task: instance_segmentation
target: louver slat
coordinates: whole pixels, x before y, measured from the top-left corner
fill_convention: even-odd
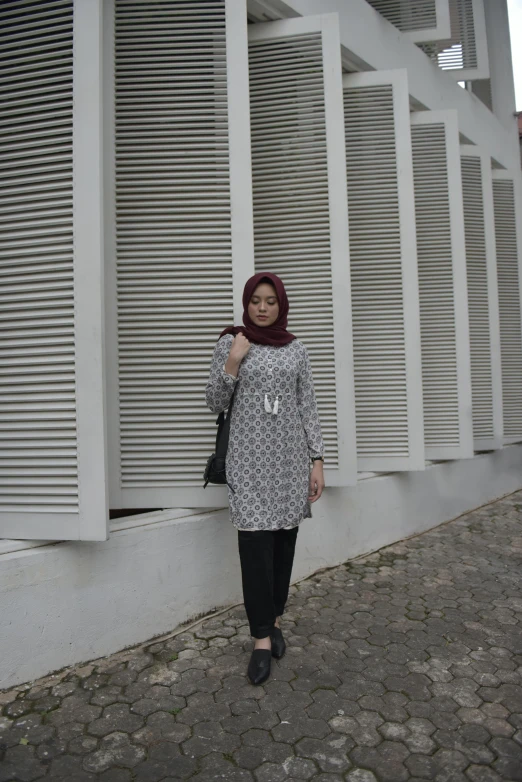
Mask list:
[[[489,79],[489,68],[484,7],[484,0],[449,0],[450,27],[451,33],[449,40],[443,41],[433,39],[434,43],[425,43],[420,46],[441,69],[447,71],[459,81]]]
[[[357,442],[358,469],[378,471],[424,469],[424,458],[420,332],[409,106],[405,71],[394,71],[343,76],[350,241]]]
[[[502,443],[502,414],[499,319],[496,270],[490,159],[474,147],[463,146],[461,155],[466,253],[470,339],[474,449],[478,451],[491,450],[500,447]]]
[[[325,467],[329,485],[352,485],[356,479],[350,300],[350,286],[346,182],[340,172],[344,170],[344,153],[340,45],[337,20],[332,14],[252,26],[249,30],[249,56],[255,251],[256,271],[271,271],[282,277],[288,290],[291,306],[289,327],[306,345],[310,354],[325,445]]]
[[[448,0],[368,0],[366,1],[386,19],[395,26],[412,41],[416,43],[427,41],[433,41],[450,36],[450,20],[448,4]]]
[[[493,189],[499,305],[503,412],[503,437],[505,445],[522,441],[522,340],[521,289],[520,278],[522,262],[521,244],[522,238],[520,210],[521,204],[518,178],[505,171],[493,171]]]
[[[86,88],[95,96],[100,76],[96,55],[99,51],[99,2],[79,6],[71,0],[28,0],[23,3],[4,2],[0,7],[2,46],[0,50],[0,96],[3,106],[0,122],[0,422],[0,536],[21,539],[106,539],[105,482],[101,323],[100,201],[93,197],[100,170],[96,117],[77,96]],[[82,160],[90,157],[89,171],[84,171]]]
[[[470,362],[464,228],[460,168],[458,123],[455,112],[426,112],[412,113],[412,136],[420,302],[425,444],[427,459],[472,458],[473,452]]]
[[[233,322],[244,281],[253,271],[251,188],[249,176],[248,90],[246,16],[237,4],[219,0],[171,0],[151,4],[142,0],[115,0],[115,267],[112,278],[117,302],[116,346],[110,349],[117,358],[118,374],[112,399],[119,429],[112,435],[120,449],[111,458],[116,479],[111,486],[112,507],[182,507],[226,504],[226,497],[221,488],[202,489],[202,473],[215,442],[215,417],[206,409],[204,392],[214,345],[223,327]]]

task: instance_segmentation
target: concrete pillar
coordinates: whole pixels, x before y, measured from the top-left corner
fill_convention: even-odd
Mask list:
[[[512,138],[514,152],[518,145],[518,134],[516,118],[514,114],[516,106],[508,14],[507,0],[484,0],[484,5],[488,44],[492,106],[493,112],[497,118],[510,132],[510,138]]]

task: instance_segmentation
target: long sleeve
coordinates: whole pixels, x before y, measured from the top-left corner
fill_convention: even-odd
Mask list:
[[[215,348],[211,365],[210,373],[206,388],[206,401],[207,405],[213,413],[220,413],[228,407],[235,387],[238,379],[233,377],[224,371],[224,366],[227,361],[233,339],[231,335],[225,335],[218,342]]]
[[[307,350],[303,345],[304,353],[300,373],[298,377],[297,392],[297,401],[299,413],[304,427],[309,448],[310,456],[323,456],[324,452],[324,446],[318,412],[313,381],[312,370]]]

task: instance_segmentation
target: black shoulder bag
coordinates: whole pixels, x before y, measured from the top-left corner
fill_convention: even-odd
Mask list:
[[[237,387],[236,385],[229,404],[227,411],[222,411],[219,415],[216,422],[218,428],[216,438],[215,452],[209,458],[203,476],[205,489],[209,483],[216,484],[227,484],[226,473],[226,457],[228,448],[230,427],[231,412]],[[232,487],[228,487],[233,491]]]

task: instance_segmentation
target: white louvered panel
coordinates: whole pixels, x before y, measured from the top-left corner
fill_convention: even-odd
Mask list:
[[[348,201],[349,205],[355,371],[357,441],[359,459],[383,455],[409,457],[405,352],[400,230],[393,100],[393,86],[386,86],[344,91],[347,157]]]
[[[321,33],[315,33],[292,40],[252,41],[249,46],[255,258],[256,271],[269,270],[283,277],[291,302],[290,328],[308,345],[313,368],[328,465],[338,467],[334,334],[329,222],[328,183]],[[316,316],[310,317],[311,297]],[[305,262],[310,271],[303,269]]]
[[[229,116],[230,92],[227,41],[231,12],[226,0],[168,0],[152,4],[143,0],[115,0],[115,141],[117,334],[120,485],[113,494],[112,507],[156,507],[221,504],[211,487],[203,494],[203,469],[215,443],[215,416],[206,409],[204,392],[214,346],[223,328],[234,322],[234,296],[243,281],[233,276],[233,235],[231,211],[231,162]],[[251,195],[248,178],[240,196],[247,206]],[[244,20],[244,63],[247,59],[246,16]],[[241,229],[248,240],[248,220],[242,220]],[[235,13],[233,23],[241,23],[243,15]],[[248,87],[245,67],[239,75]],[[245,277],[254,270],[246,263]],[[234,96],[242,90],[234,84]]]
[[[0,54],[0,328],[0,537],[23,539],[106,539],[107,529],[105,484],[102,333],[100,153],[100,22],[101,0],[86,4],[73,0],[8,0],[0,5],[2,39]]]
[[[448,38],[450,34],[450,21],[448,0],[366,0],[370,5],[414,43],[418,43]]]
[[[343,77],[346,143],[353,320],[357,440],[358,460],[363,469],[377,470],[422,468],[424,464],[422,433],[415,430],[422,426],[422,415],[412,428],[411,385],[415,387],[416,404],[422,412],[420,372],[420,342],[413,351],[407,344],[405,285],[406,264],[411,264],[410,274],[417,275],[415,252],[415,236],[410,236],[407,249],[404,244],[408,227],[414,229],[413,216],[401,201],[401,191],[413,201],[413,178],[411,174],[411,150],[409,140],[409,114],[406,89],[400,111],[396,105],[396,86],[405,87],[403,72],[361,75]],[[414,315],[416,300],[411,315],[411,332],[419,331],[418,312]],[[406,162],[403,168],[398,156],[399,144],[403,145],[400,152]],[[410,178],[406,179],[408,158]],[[417,293],[415,287],[411,293],[412,299]]]
[[[489,74],[485,20],[483,0],[449,0],[449,6],[451,37],[445,41],[422,44],[422,48],[438,65],[441,69],[454,73],[455,79],[462,80],[487,79]]]
[[[78,515],[78,474],[75,393],[75,340],[74,325],[72,136],[73,46],[73,3],[69,0],[41,2],[5,2],[0,5],[2,44],[0,51],[0,246],[0,428],[2,443],[0,450],[0,514],[20,514],[20,536],[25,538],[23,521],[30,514]]]
[[[335,117],[330,109],[325,81],[332,78],[324,51],[336,53],[336,41],[327,37],[337,33],[335,19],[319,19],[316,27],[310,18],[252,27],[249,48],[250,99],[254,217],[255,271],[271,271],[283,278],[290,300],[289,329],[305,342],[310,356],[326,452],[325,465],[331,482],[346,484],[355,480],[355,470],[349,475],[340,450],[344,421],[340,420],[338,403],[339,359],[336,355],[348,337],[345,361],[349,358],[349,332],[336,336],[335,279],[342,280],[343,270],[347,255],[347,220],[345,204],[343,217],[346,245],[339,254],[330,203],[331,197],[332,160],[337,148],[342,155],[342,113]],[[334,56],[335,80],[331,89],[342,95],[340,60]],[[342,404],[349,407],[351,379],[348,375],[342,390]],[[331,124],[337,126],[336,135],[329,136]],[[349,292],[349,278],[346,272],[344,284]],[[344,186],[339,198],[347,198]]]
[[[459,447],[458,379],[456,361],[456,343],[451,236],[445,131],[444,124],[412,127],[413,162],[414,166],[418,261],[419,273],[425,436],[426,448]]]
[[[201,486],[202,469],[213,447],[215,417],[206,410],[204,392],[213,345],[223,327],[233,321],[229,164],[227,117],[225,4],[223,0],[150,3],[131,0],[116,0],[116,193],[121,459],[122,488],[171,486],[179,483]]]
[[[392,24],[403,32],[409,32],[420,30],[435,28],[437,24],[437,17],[436,0],[366,0],[373,7]]]
[[[522,441],[522,326],[521,317],[520,256],[519,237],[517,233],[517,223],[520,218],[516,212],[516,201],[514,179],[506,172],[493,172],[493,190],[499,299],[504,433],[504,442],[509,443]]]
[[[427,459],[470,458],[473,454],[472,441],[470,377],[463,220],[461,201],[461,185],[458,179],[458,127],[455,118],[431,112],[420,112],[412,116],[412,140],[415,194],[421,328],[425,443]]]
[[[492,327],[492,304],[491,275],[488,268],[490,262],[487,231],[488,233],[485,184],[485,169],[486,161],[478,154],[463,154],[461,159],[465,229],[470,338],[474,445],[476,450],[487,450],[497,447],[498,443],[495,418],[495,410],[497,403],[495,388],[494,357]]]
[[[477,157],[462,156],[462,170],[467,263],[471,358],[473,413],[473,431],[476,440],[492,440],[494,436],[493,415],[493,398],[488,296],[487,263],[485,234],[481,163],[481,159]]]
[[[452,31],[456,42],[439,53],[437,58],[440,69],[446,70],[476,68],[478,63],[475,35],[473,8],[473,0],[450,0],[450,10]]]

